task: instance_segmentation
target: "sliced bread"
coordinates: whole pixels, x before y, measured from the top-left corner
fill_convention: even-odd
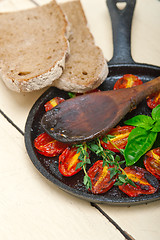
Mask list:
[[[104,57],[101,49],[95,45],[93,37],[87,26],[87,21],[80,1],[70,1],[72,2],[67,2],[60,5],[62,9],[66,15],[70,24],[72,33],[69,40],[70,42],[70,55],[66,63],[66,67],[63,73],[60,78],[53,82],[53,85],[61,89],[68,91],[77,92],[81,93],[82,92],[90,91],[92,89],[96,88],[104,81],[108,74],[108,66]]]
[[[68,23],[64,14],[59,5],[53,0],[48,4],[31,9],[16,12],[4,13],[0,13],[0,75],[6,85],[11,89],[18,92],[23,91],[30,91],[37,90],[52,84],[54,80],[60,77],[65,66],[65,59],[69,52],[68,35],[69,32]]]

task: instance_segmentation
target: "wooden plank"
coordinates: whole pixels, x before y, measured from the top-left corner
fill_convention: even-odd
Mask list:
[[[123,230],[125,230],[130,234],[137,240],[145,239],[146,240],[152,240],[150,239],[159,240],[160,238],[160,231],[158,222],[160,211],[160,201],[157,201],[152,203],[135,206],[126,207],[110,206],[99,204],[100,207],[112,218],[121,226]]]
[[[110,222],[106,221],[104,217],[95,210],[90,204],[91,203],[79,199],[64,192],[44,178],[36,169],[30,160],[26,152],[24,145],[23,136],[10,124],[0,114],[0,130],[1,134],[0,143],[1,148],[0,169],[0,190],[1,194],[0,203],[0,233],[1,239],[5,240],[10,239],[15,240],[26,239],[51,240],[55,239],[59,240],[72,238],[78,240],[86,239],[87,240],[97,240],[97,237],[103,239],[107,236],[107,240],[123,240],[123,237]]]
[[[124,239],[106,219],[87,203],[63,192],[56,187],[41,176],[32,165],[26,153],[24,146],[23,138],[17,130],[3,119],[0,114],[0,119],[1,137],[0,141],[2,152],[1,150],[0,190],[2,194],[0,202],[0,235],[3,240],[12,239],[31,239],[48,239],[54,238],[59,240],[63,238],[67,239],[71,236],[77,239],[91,239],[104,238],[116,240]],[[132,35],[132,51],[134,59],[139,62],[154,64],[160,66],[160,49],[159,45],[160,39],[160,20],[159,16],[160,8],[160,2],[157,0],[149,0],[143,1],[137,0],[133,22]],[[98,204],[110,216],[127,232],[133,236],[136,240],[147,239],[159,240],[160,234],[158,226],[160,210],[159,201],[151,204],[131,207],[118,207]],[[110,59],[112,55],[112,34],[109,14],[104,0],[81,0],[88,20],[88,24],[95,38],[96,43],[101,47],[106,58]],[[36,100],[46,89],[31,93],[16,93],[9,90],[0,80],[0,107],[12,120],[20,129],[24,130],[25,122],[30,109]],[[28,8],[34,6],[33,2],[25,0],[0,0],[0,11],[8,11]],[[45,0],[37,0],[40,5],[45,4]]]

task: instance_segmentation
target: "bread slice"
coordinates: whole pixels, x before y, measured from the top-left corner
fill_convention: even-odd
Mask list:
[[[69,30],[68,23],[64,14],[59,5],[53,0],[48,4],[31,9],[16,12],[4,13],[0,13],[0,75],[4,82],[9,88],[18,92],[21,91],[30,91],[37,90],[52,84],[55,79],[59,78],[62,73],[65,66],[65,59],[69,52],[69,46],[67,37]]]
[[[87,21],[82,8],[80,1],[70,1],[72,2],[67,2],[60,5],[62,9],[66,15],[70,23],[72,34],[70,37],[70,55],[66,63],[66,67],[63,73],[59,79],[53,82],[53,85],[59,88],[67,91],[78,92],[80,93],[92,90],[92,89],[96,88],[104,81],[108,74],[108,66],[104,57],[101,49],[95,45],[93,37],[89,30],[87,26]]]

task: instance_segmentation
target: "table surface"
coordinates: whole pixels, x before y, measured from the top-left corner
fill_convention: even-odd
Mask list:
[[[10,90],[0,80],[0,142],[1,156],[0,161],[1,165],[0,172],[0,239],[7,240],[33,240],[48,240],[52,239],[57,240],[65,239],[90,240],[102,239],[115,240],[134,239],[139,240],[143,239],[148,240],[160,240],[159,218],[160,214],[160,201],[147,204],[132,206],[112,206],[105,204],[92,204],[81,199],[75,197],[61,190],[42,176],[33,165],[28,156],[25,148],[23,132],[25,124],[29,111],[36,100],[46,89],[30,93],[17,93]],[[160,66],[160,1],[156,0],[137,0],[132,26],[132,55],[135,61]],[[96,44],[102,48],[105,58],[109,60],[112,56],[113,50],[111,24],[108,10],[106,6],[105,0],[81,0],[88,21],[88,25],[95,39]],[[45,4],[50,1],[42,0],[0,0],[0,11],[11,11],[30,8]]]

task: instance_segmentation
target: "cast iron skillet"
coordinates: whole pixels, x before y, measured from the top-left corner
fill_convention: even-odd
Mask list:
[[[36,101],[31,110],[28,117],[25,128],[25,143],[28,154],[36,168],[48,179],[62,189],[78,197],[92,202],[113,204],[120,205],[127,205],[144,203],[160,199],[160,189],[155,194],[149,195],[141,195],[137,197],[129,197],[120,191],[116,186],[109,190],[107,193],[99,195],[94,195],[86,190],[83,184],[83,170],[74,176],[68,178],[61,175],[58,170],[58,157],[49,158],[41,155],[35,150],[33,143],[34,140],[43,130],[40,123],[42,117],[45,111],[44,106],[45,103],[54,97],[58,96],[66,99],[69,98],[67,92],[51,87]],[[131,56],[130,38],[131,30],[131,24],[136,0],[128,0],[124,1],[114,0],[108,0],[107,3],[111,17],[112,22],[114,50],[113,58],[109,61],[109,75],[102,85],[100,87],[101,90],[109,90],[113,89],[114,83],[123,75],[128,73],[136,75],[144,82],[148,81],[156,77],[160,76],[160,67],[158,67],[151,65],[135,63]],[[151,113],[144,100],[137,108],[137,109],[126,115],[125,120],[139,114],[145,114],[150,115]],[[124,10],[119,10],[116,5],[117,2],[126,2],[126,6]],[[91,157],[93,164],[97,159],[93,154]],[[143,160],[141,163],[143,167]],[[160,140],[158,140],[157,145]]]

